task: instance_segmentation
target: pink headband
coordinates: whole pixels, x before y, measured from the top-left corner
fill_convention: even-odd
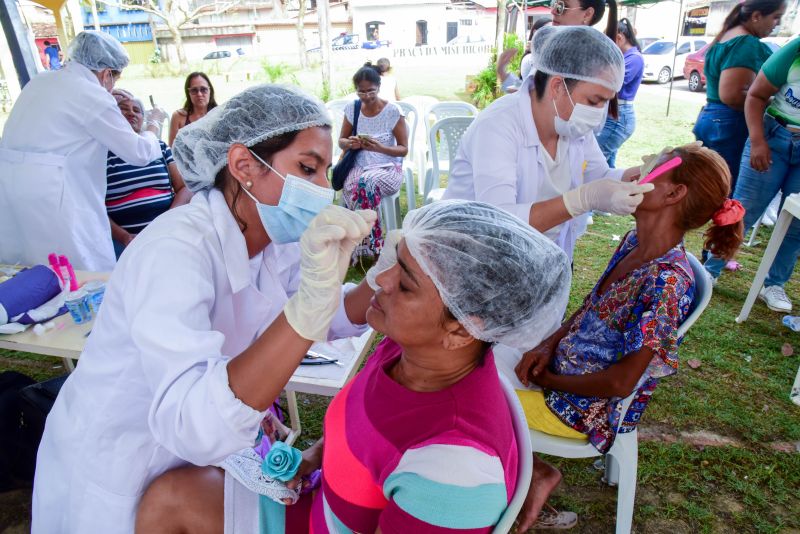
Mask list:
[[[713,223],[718,226],[725,226],[734,224],[742,220],[745,213],[745,209],[739,201],[730,199],[726,199],[722,206],[712,217]]]

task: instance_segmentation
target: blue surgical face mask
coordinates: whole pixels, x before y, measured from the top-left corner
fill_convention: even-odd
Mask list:
[[[279,244],[298,242],[302,234],[308,226],[310,222],[320,211],[333,202],[334,190],[319,186],[309,181],[290,174],[283,176],[251,150],[252,155],[284,180],[283,190],[277,206],[273,206],[261,203],[243,186],[242,190],[255,202],[262,223],[272,242]]]

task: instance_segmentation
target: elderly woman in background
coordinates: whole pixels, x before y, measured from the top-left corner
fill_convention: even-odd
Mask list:
[[[452,200],[431,204],[408,213],[402,231],[390,232],[383,255],[366,276],[376,292],[366,316],[369,325],[386,336],[363,369],[331,402],[324,420],[324,439],[305,451],[295,479],[287,485],[295,487],[308,474],[321,466],[322,484],[314,496],[287,507],[273,502],[257,489],[264,480],[261,457],[245,450],[236,465],[249,461],[251,469],[228,469],[187,467],[167,473],[148,489],[138,513],[137,532],[222,532],[224,522],[226,532],[285,532],[292,534],[311,532],[490,533],[510,501],[517,484],[518,451],[510,412],[494,362],[492,344],[499,343],[523,349],[534,346],[557,325],[569,291],[570,269],[566,254],[551,241],[509,213],[484,203]]]
[[[343,190],[345,205],[351,209],[378,209],[382,198],[397,193],[402,185],[402,158],[408,154],[408,129],[399,106],[379,97],[382,79],[378,68],[367,63],[354,74],[353,81],[359,100],[347,104],[338,144],[344,150],[359,150],[356,161],[345,181]],[[371,234],[355,252],[355,256],[377,256],[383,245],[383,237],[378,219]],[[353,125],[358,113],[356,132],[353,136]]]
[[[161,157],[143,166],[131,165],[109,150],[107,162],[107,189],[105,199],[115,251],[117,258],[132,239],[157,217],[168,210],[186,204],[191,198],[192,194],[186,187],[172,155],[171,148],[159,139]],[[123,90],[115,90],[113,94],[123,115],[136,133],[141,133],[144,117],[144,105],[130,93]]]
[[[169,145],[172,146],[179,130],[184,127],[200,119],[217,106],[215,98],[214,88],[208,76],[202,72],[193,72],[188,75],[184,83],[185,102],[182,108],[175,111],[172,115],[170,123],[169,141]]]

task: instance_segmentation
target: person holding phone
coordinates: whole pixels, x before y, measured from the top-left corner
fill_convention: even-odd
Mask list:
[[[343,194],[346,206],[350,209],[373,209],[377,211],[382,198],[399,192],[403,179],[402,159],[408,152],[408,131],[400,107],[380,97],[381,77],[379,69],[368,62],[354,74],[353,82],[359,99],[347,104],[338,145],[344,150],[359,150],[356,162],[345,180]],[[383,244],[383,236],[378,219],[371,234],[355,252],[355,256],[378,256]],[[355,136],[353,127],[356,111],[358,118]],[[356,102],[361,102],[357,111]]]

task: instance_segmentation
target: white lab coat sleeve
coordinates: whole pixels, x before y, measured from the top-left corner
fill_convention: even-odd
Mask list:
[[[352,323],[347,316],[344,304],[344,300],[347,294],[357,286],[352,283],[345,283],[342,288],[341,303],[332,321],[328,336],[329,340],[338,339],[355,336],[359,336],[367,330],[367,324],[360,325]]]
[[[585,137],[584,148],[584,154],[586,165],[584,176],[584,183],[588,183],[592,181],[604,178],[608,178],[620,181],[626,169],[611,169],[608,165],[605,157],[600,149],[594,134],[590,134]]]
[[[148,418],[148,425],[156,441],[172,453],[190,463],[201,466],[214,464],[235,451],[253,445],[263,414],[238,400],[229,387],[226,356],[221,353],[225,335],[211,329],[211,315],[215,297],[214,274],[210,261],[201,251],[185,242],[165,237],[152,242],[133,252],[139,255],[137,267],[125,271],[125,312],[129,322],[132,341],[140,352],[143,371],[153,393]]]
[[[523,139],[519,138],[511,125],[497,121],[483,121],[479,128],[475,128],[467,145],[462,145],[466,158],[471,162],[475,195],[475,200],[487,203],[506,210],[527,223],[530,218],[530,210],[534,202],[519,202],[517,196],[517,181],[524,178],[517,175],[518,154],[522,147]]]
[[[148,131],[141,135],[134,132],[130,125],[115,105],[104,106],[99,112],[86,122],[85,127],[89,135],[94,138],[127,163],[136,166],[143,166],[155,160],[163,158],[158,140],[152,133]]]

